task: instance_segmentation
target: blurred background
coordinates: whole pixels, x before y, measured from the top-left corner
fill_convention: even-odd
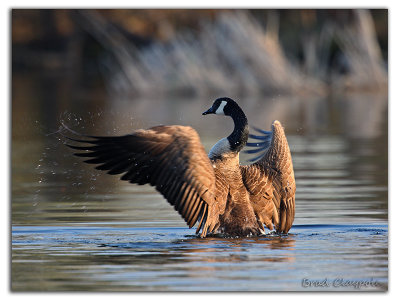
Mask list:
[[[350,106],[333,121],[355,126],[348,134],[375,135],[387,101],[388,69],[388,10],[314,10],[270,10],[266,9],[250,10],[190,10],[180,9],[148,10],[144,9],[114,10],[13,9],[12,13],[12,112],[21,115],[32,104],[47,115],[66,110],[73,111],[74,103],[84,110],[106,105],[117,106],[119,100],[130,101],[172,99],[210,101],[220,96],[232,97],[255,111],[259,111],[258,101],[271,107],[282,106],[281,112],[291,112],[294,100],[305,114],[290,117],[289,129],[317,130],[321,113],[309,112],[321,105],[332,114],[332,106]],[[271,120],[266,120],[262,126],[269,126]],[[272,119],[286,118],[277,114]],[[356,100],[347,101],[349,97]]]
[[[165,93],[185,95],[207,95],[216,93],[241,95],[308,94],[326,95],[333,92],[366,91],[383,92],[387,90],[388,10],[337,10],[293,9],[275,10],[202,10],[169,9],[161,10],[91,10],[13,9],[12,14],[12,54],[13,74],[21,71],[35,70],[36,74],[47,71],[58,72],[76,89],[89,89],[95,86],[107,88],[108,93],[133,96],[165,96]]]
[[[367,138],[377,137],[387,126],[388,62],[388,9],[363,10],[357,9],[258,9],[254,10],[206,9],[130,9],[76,10],[54,9],[12,9],[12,136],[28,138],[36,133],[47,133],[58,129],[60,118],[75,120],[73,127],[88,121],[91,130],[116,132],[168,122],[192,125],[198,130],[214,133],[214,128],[206,128],[198,114],[217,97],[227,96],[237,100],[251,117],[252,123],[267,129],[275,118],[281,120],[289,133],[301,134],[338,133],[348,136]],[[215,124],[222,128],[231,128],[224,120],[217,120]]]

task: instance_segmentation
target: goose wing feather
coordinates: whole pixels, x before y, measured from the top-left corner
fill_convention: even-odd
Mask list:
[[[244,153],[251,154],[257,153],[261,152],[262,153],[253,158],[249,159],[250,162],[254,162],[257,161],[264,156],[269,147],[270,147],[272,138],[272,131],[267,131],[254,127],[252,129],[263,135],[249,134],[249,138],[253,139],[256,141],[246,143],[246,146],[252,148],[252,149],[245,150]]]
[[[259,133],[263,134],[264,138],[257,136],[255,138],[262,141],[257,145],[250,144],[250,147],[257,147],[258,150],[263,152],[254,163],[248,166],[241,166],[241,170],[244,183],[250,194],[250,198],[252,205],[259,220],[271,230],[274,224],[277,232],[287,233],[290,229],[294,220],[295,210],[295,194],[296,188],[293,168],[291,154],[283,128],[279,121],[274,121],[271,127],[272,129],[270,132],[257,129]]]
[[[84,162],[97,165],[96,169],[105,170],[110,174],[122,174],[121,180],[125,180],[132,183],[153,185],[179,213],[191,228],[198,220],[200,224],[199,229],[217,222],[218,216],[217,209],[209,209],[208,206],[215,206],[215,177],[214,170],[197,133],[193,128],[185,126],[157,126],[146,130],[142,129],[128,135],[111,137],[89,136],[79,135],[77,139],[64,135],[69,140],[67,144],[70,148],[81,151],[74,155],[89,158]],[[77,132],[67,129],[76,136]]]

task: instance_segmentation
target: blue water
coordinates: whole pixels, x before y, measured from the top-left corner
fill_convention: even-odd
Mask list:
[[[13,279],[12,288],[16,290],[52,290],[65,291],[69,290],[124,291],[287,291],[320,290],[387,290],[387,255],[388,227],[382,224],[334,225],[326,224],[304,225],[295,225],[288,235],[280,236],[272,234],[261,237],[243,238],[237,239],[214,237],[202,239],[194,235],[194,230],[183,228],[147,228],[125,227],[121,228],[80,224],[73,226],[14,226],[12,231],[13,241],[13,256],[12,273],[17,274],[23,272],[23,281]],[[355,282],[368,281],[373,283],[367,287],[357,288],[357,284],[348,285],[340,284],[339,279]],[[321,281],[327,279],[329,286],[317,287],[307,287],[304,280]]]

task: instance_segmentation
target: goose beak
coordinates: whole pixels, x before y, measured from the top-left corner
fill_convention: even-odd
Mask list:
[[[214,112],[212,109],[212,107],[210,108],[206,111],[201,114],[204,115],[215,113]]]

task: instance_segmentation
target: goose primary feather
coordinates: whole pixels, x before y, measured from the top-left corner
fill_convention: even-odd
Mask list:
[[[154,186],[179,213],[191,229],[198,222],[197,234],[201,231],[200,237],[204,237],[208,234],[221,233],[231,236],[244,236],[265,234],[264,226],[279,233],[287,233],[291,228],[295,214],[295,194],[296,188],[291,155],[284,130],[279,121],[274,121],[271,126],[271,132],[255,128],[256,134],[249,134],[248,121],[243,111],[235,101],[229,98],[218,98],[203,115],[212,114],[230,116],[234,122],[234,130],[229,136],[218,141],[207,155],[198,135],[192,127],[175,125],[171,126],[158,126],[147,129],[139,129],[130,134],[122,136],[94,136],[82,135],[66,128],[70,134],[65,136],[70,142],[66,145],[78,152],[74,155],[87,158],[86,163],[97,165],[96,169],[103,170],[112,175],[122,174],[121,179],[141,185],[148,184]],[[239,165],[239,153],[247,144],[251,149],[245,152],[257,155],[252,165]],[[255,141],[247,142],[249,137]]]

